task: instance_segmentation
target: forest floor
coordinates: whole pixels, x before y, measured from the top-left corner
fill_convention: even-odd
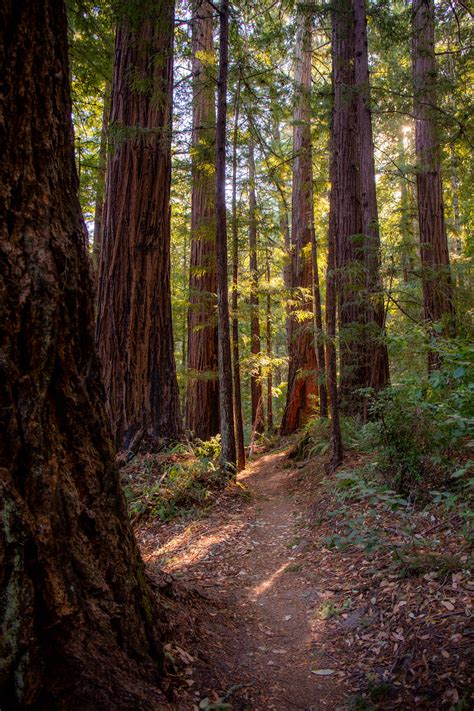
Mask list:
[[[331,536],[346,531],[349,512],[364,521],[367,502],[351,502],[349,509],[335,500],[332,484],[327,481],[322,461],[295,463],[284,449],[262,455],[238,476],[241,486],[221,495],[211,507],[193,518],[163,523],[152,520],[136,529],[147,569],[159,579],[172,622],[167,652],[176,692],[173,708],[185,711],[193,709],[251,711],[303,709],[310,711],[345,709],[470,709],[468,647],[473,586],[464,567],[467,558],[462,542],[453,535],[453,521],[422,516],[419,522],[420,551],[413,548],[413,535],[407,545],[397,516],[381,509],[375,526],[383,530],[402,557],[416,563],[414,571],[395,567],[383,544],[370,555],[360,547],[336,549],[327,543]],[[430,533],[441,543],[442,553],[425,554]]]

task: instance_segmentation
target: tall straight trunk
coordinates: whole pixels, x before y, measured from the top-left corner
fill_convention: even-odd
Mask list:
[[[0,67],[7,91],[1,94],[2,136],[0,147],[0,314],[2,333],[0,344],[0,622],[0,699],[4,709],[168,708],[157,686],[164,662],[160,644],[160,614],[144,576],[144,570],[128,520],[113,449],[93,335],[93,279],[89,269],[87,236],[77,195],[78,183],[75,167],[67,47],[67,18],[63,0],[6,0],[0,4]]]
[[[191,245],[188,326],[188,377],[186,415],[186,427],[197,437],[206,440],[219,432],[219,387],[217,369],[217,325],[216,302],[217,281],[216,264],[215,175],[208,170],[213,163],[215,144],[215,95],[214,82],[209,70],[214,54],[213,23],[213,6],[206,0],[193,0],[193,58],[192,62],[193,84],[192,183]]]
[[[260,339],[259,296],[259,286],[257,252],[256,192],[255,155],[254,142],[252,136],[249,141],[249,245],[250,289],[250,321],[251,353],[255,361],[252,368],[251,379],[251,419],[253,435],[264,432],[263,392],[262,383],[262,373],[260,364],[256,365],[260,360],[260,352],[261,348]]]
[[[365,417],[365,397],[361,395],[360,389],[368,387],[371,381],[371,363],[368,356],[366,327],[368,307],[367,274],[363,228],[359,150],[359,139],[360,129],[358,120],[357,93],[355,89],[355,61],[354,13],[352,0],[335,0],[332,12],[332,64],[334,101],[331,136],[332,156],[332,172],[331,205],[335,245],[335,262],[340,334],[340,407],[344,414]]]
[[[95,266],[98,267],[100,263],[100,255],[103,237],[103,218],[107,156],[107,143],[110,85],[108,81],[105,88],[99,152],[98,167],[97,184],[95,204],[94,225],[93,257]]]
[[[311,238],[311,248],[313,279],[312,285],[313,307],[314,331],[314,343],[318,372],[319,404],[319,413],[321,417],[327,418],[328,414],[328,403],[326,373],[326,367],[324,345],[324,337],[322,315],[321,294],[320,290],[318,266],[316,237],[314,223],[314,214],[312,211]]]
[[[135,446],[145,436],[153,446],[182,437],[173,340],[170,283],[170,208],[172,70],[174,4],[163,0],[150,3],[145,0],[138,0],[132,10],[126,0],[122,0],[120,22],[117,30],[115,62],[113,74],[110,120],[113,138],[107,171],[103,245],[100,266],[98,304],[97,340],[116,444],[125,447]]]
[[[337,299],[336,246],[335,220],[337,208],[335,188],[336,180],[336,157],[331,141],[331,165],[330,169],[331,183],[330,206],[328,241],[328,256],[326,286],[326,319],[327,341],[326,345],[327,363],[328,390],[331,419],[331,467],[333,471],[343,462],[344,452],[339,413],[339,397],[337,379],[336,323],[337,319]],[[333,136],[333,126],[330,132]]]
[[[242,471],[245,467],[245,452],[242,411],[241,390],[239,335],[238,300],[239,258],[238,227],[237,212],[237,146],[240,106],[240,81],[239,79],[235,96],[234,125],[232,147],[232,298],[231,302],[232,308],[232,342],[234,401],[234,415],[237,459],[238,469]]]
[[[296,43],[295,84],[296,93],[294,114],[293,145],[294,155],[292,197],[292,288],[295,293],[304,290],[298,310],[298,316],[293,312],[290,338],[288,386],[286,404],[281,425],[281,434],[290,434],[310,419],[316,411],[316,400],[318,392],[317,379],[317,365],[314,344],[314,334],[312,312],[312,299],[306,295],[312,291],[313,281],[311,252],[308,255],[308,244],[311,251],[312,207],[311,118],[310,96],[311,92],[311,62],[312,12],[302,7],[299,11]],[[308,311],[308,319],[300,319],[303,311]]]
[[[454,323],[453,290],[450,269],[448,244],[444,216],[439,138],[436,123],[436,61],[434,49],[434,0],[413,0],[412,11],[413,33],[412,58],[414,92],[415,134],[417,165],[416,173],[419,229],[421,255],[424,316],[427,323],[442,322],[445,335],[451,334]],[[439,366],[439,360],[435,352],[430,352],[428,359],[428,366],[430,370]]]
[[[234,425],[232,367],[230,339],[227,268],[227,222],[225,189],[226,185],[226,124],[227,102],[229,10],[228,0],[221,0],[219,18],[220,32],[216,144],[216,191],[215,196],[217,225],[216,230],[217,281],[218,311],[218,363],[220,395],[221,467],[229,472],[236,471],[236,451]]]
[[[272,310],[270,286],[271,273],[270,270],[270,258],[268,246],[265,253],[266,259],[266,276],[267,284],[266,307],[266,341],[267,371],[267,424],[268,432],[272,434],[274,425],[273,420],[273,369],[272,362],[273,356],[272,333]]]
[[[370,90],[366,10],[366,0],[354,0],[354,74],[357,96],[357,105],[360,193],[362,228],[365,240],[364,248],[367,296],[367,309],[365,333],[366,343],[366,360],[369,365],[367,386],[377,393],[388,384],[389,378],[388,350],[384,340],[385,330],[385,312],[380,271],[380,239],[376,190],[374,149],[370,100]]]
[[[400,174],[399,182],[400,188],[400,221],[399,226],[401,238],[400,251],[400,261],[404,282],[409,283],[413,278],[416,254],[415,239],[413,227],[413,216],[415,208],[414,203],[414,191],[413,187],[404,175]],[[399,140],[398,160],[401,165],[406,164],[406,154],[403,136]]]
[[[275,182],[279,195],[278,203],[280,232],[283,237],[283,242],[285,250],[285,262],[283,270],[283,278],[285,287],[289,293],[292,285],[292,252],[288,212],[287,206],[281,186],[278,177]],[[287,314],[286,323],[287,345],[288,354],[290,352],[291,334],[291,328],[292,320],[290,317],[290,309],[287,305],[286,310]],[[279,121],[275,118],[273,121],[273,137],[279,150],[281,141]]]

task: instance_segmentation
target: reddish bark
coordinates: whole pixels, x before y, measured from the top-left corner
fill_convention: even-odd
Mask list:
[[[219,64],[217,118],[216,145],[216,237],[218,316],[218,361],[220,396],[221,467],[231,472],[236,470],[236,451],[234,425],[232,367],[230,340],[227,264],[227,223],[225,185],[226,159],[226,126],[229,26],[229,7],[228,0],[221,0],[220,11],[220,23]]]
[[[313,286],[312,261],[311,254],[312,198],[311,131],[310,123],[311,117],[310,95],[311,91],[311,54],[312,12],[300,10],[298,27],[295,71],[296,101],[294,113],[293,150],[295,156],[293,168],[292,207],[292,224],[291,237],[293,250],[292,257],[292,287],[295,292],[302,289],[311,293]],[[306,422],[316,411],[316,401],[318,392],[316,356],[314,346],[314,335],[312,313],[313,305],[311,297],[304,295],[298,307],[300,318],[291,315],[288,386],[286,404],[281,425],[281,434],[290,434]],[[300,315],[303,311],[308,311],[308,319],[302,320]]]
[[[67,54],[67,20],[63,0],[5,0],[0,5],[0,62],[4,91],[1,97],[0,188],[0,471],[0,695],[2,708],[72,709],[77,708],[168,708],[157,686],[162,669],[159,618],[128,521],[113,450],[93,334],[94,304],[86,232],[77,196],[78,184],[75,168]]]
[[[270,257],[268,247],[266,253],[266,276],[267,282],[266,311],[266,352],[268,364],[267,385],[267,426],[269,433],[273,433],[273,375],[272,360],[273,356],[272,331],[272,311],[271,304],[270,281]]]
[[[443,322],[445,335],[452,333],[454,321],[453,290],[450,268],[448,244],[445,225],[439,139],[436,124],[436,61],[434,49],[434,0],[413,0],[413,45],[412,50],[413,78],[415,99],[414,104],[416,120],[415,133],[417,164],[417,193],[419,230],[421,251],[424,315],[426,322]],[[435,352],[430,352],[428,360],[429,370],[439,366],[439,360]]]
[[[195,0],[193,6],[193,103],[191,248],[189,294],[190,304],[188,315],[188,378],[186,412],[186,427],[197,437],[206,440],[219,432],[219,389],[217,369],[217,331],[216,296],[217,288],[215,234],[215,176],[208,168],[214,163],[215,141],[215,93],[213,79],[209,72],[209,63],[214,54],[213,27],[213,8],[207,0]]]
[[[250,321],[251,353],[256,362],[260,359],[260,341],[259,298],[258,291],[259,287],[257,253],[256,193],[255,182],[255,162],[253,138],[250,138],[249,145],[249,245],[250,289]],[[254,365],[251,375],[251,419],[253,440],[255,434],[264,432],[263,396],[261,367]]]
[[[140,0],[132,12],[124,1],[121,20],[117,31],[111,102],[110,123],[113,140],[107,171],[103,242],[99,279],[97,340],[116,445],[133,448],[143,436],[155,446],[181,438],[181,431],[171,315],[170,270],[170,208],[173,5],[165,0],[157,0],[151,5],[145,0]]]
[[[366,358],[368,365],[367,386],[378,392],[388,384],[389,378],[388,350],[384,341],[385,327],[385,313],[382,282],[380,276],[380,239],[376,190],[374,149],[370,100],[370,90],[366,10],[366,0],[354,0],[354,25],[355,45],[354,77],[357,93],[357,105],[360,190],[362,229],[365,239],[364,251],[365,261],[367,297],[366,301],[367,307],[365,333],[367,354]]]

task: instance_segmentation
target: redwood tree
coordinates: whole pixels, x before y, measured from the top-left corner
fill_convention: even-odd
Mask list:
[[[290,434],[307,421],[316,410],[317,384],[317,367],[312,316],[313,305],[311,296],[313,281],[311,252],[312,204],[311,129],[310,125],[311,113],[310,99],[311,85],[311,56],[312,12],[300,7],[296,42],[295,85],[296,93],[294,115],[293,143],[294,160],[293,169],[292,204],[292,262],[291,285],[294,293],[304,290],[296,317],[295,309],[291,315],[288,386],[286,405],[281,424],[281,434]],[[308,311],[308,319],[301,319],[301,313]]]
[[[332,62],[334,103],[331,133],[332,158],[331,215],[335,244],[335,273],[340,333],[340,403],[344,413],[365,418],[367,413],[367,401],[361,390],[371,387],[378,391],[388,380],[388,359],[382,337],[383,317],[379,268],[379,242],[375,185],[375,174],[369,98],[367,46],[364,3],[360,0],[335,0],[332,11]]]
[[[196,437],[206,440],[219,432],[219,391],[217,371],[217,329],[216,296],[217,288],[215,242],[215,175],[213,170],[215,145],[215,96],[214,79],[209,71],[214,55],[213,28],[213,6],[206,0],[193,0],[193,57],[192,61],[193,83],[192,177],[191,244],[188,326],[188,378],[186,412],[186,426]]]
[[[133,4],[120,0],[110,111],[111,151],[107,171],[104,228],[99,277],[97,340],[116,445],[133,448],[144,436],[155,446],[167,440],[180,439],[181,431],[171,315],[170,272],[170,207],[173,20],[174,5],[166,0],[137,0]]]
[[[412,16],[413,30],[412,64],[415,101],[415,134],[417,165],[416,176],[420,243],[421,251],[424,316],[427,322],[443,322],[445,333],[449,333],[453,325],[453,290],[451,278],[447,237],[444,216],[443,194],[440,159],[440,148],[435,116],[436,108],[436,59],[434,49],[434,0],[413,0]],[[429,355],[429,368],[434,369],[439,363],[436,355],[432,351]]]
[[[0,6],[0,67],[4,84],[0,100],[0,261],[0,561],[0,695],[2,708],[167,708],[157,684],[162,663],[157,612],[128,521],[111,440],[93,335],[94,303],[86,234],[77,196],[78,182],[75,170],[67,50],[67,21],[63,0],[4,0]]]
[[[362,231],[365,241],[364,250],[367,294],[366,301],[367,308],[365,334],[368,366],[366,385],[377,392],[387,385],[389,378],[388,350],[384,339],[385,321],[385,312],[380,273],[380,239],[376,190],[374,149],[370,100],[370,88],[366,10],[366,0],[354,0],[354,77],[357,94],[358,150]]]

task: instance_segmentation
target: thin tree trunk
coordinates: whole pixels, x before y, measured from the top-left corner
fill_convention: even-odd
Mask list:
[[[67,51],[67,18],[63,0],[6,0],[0,4],[0,24],[4,41],[0,45],[0,66],[7,91],[1,96],[2,134],[0,149],[0,313],[2,328],[0,348],[0,658],[0,705],[5,709],[168,708],[157,685],[164,666],[160,642],[160,613],[151,594],[129,522],[117,472],[93,332],[93,280],[89,266],[87,236],[77,195],[78,182],[75,168]]]
[[[421,252],[424,317],[427,323],[442,322],[445,336],[453,332],[454,322],[453,290],[451,277],[447,237],[444,216],[439,139],[436,124],[436,61],[434,49],[434,0],[413,0],[412,14],[413,24],[413,38],[412,55],[413,71],[415,123],[415,135],[417,164],[417,194],[419,229]],[[431,371],[439,366],[439,357],[431,350],[428,357],[428,367]]]
[[[126,1],[122,0],[120,20],[116,38],[116,49],[112,88],[110,122],[114,132],[107,172],[103,246],[101,254],[98,303],[97,339],[116,444],[123,447],[137,446],[140,439],[145,436],[153,446],[179,439],[182,434],[173,340],[170,283],[170,212],[173,15],[173,3],[159,0],[151,8],[146,0],[138,0],[132,13]]]
[[[221,0],[220,9],[220,34],[216,146],[216,220],[217,291],[218,299],[218,362],[220,393],[221,467],[230,472],[236,472],[236,450],[234,426],[232,366],[230,339],[227,266],[227,253],[226,198],[225,194],[226,180],[226,123],[227,101],[228,51],[229,12],[229,0]]]
[[[260,361],[260,351],[261,347],[260,340],[259,299],[258,291],[259,287],[257,253],[257,239],[255,173],[254,142],[252,136],[249,141],[249,245],[250,279],[250,308],[251,312],[250,321],[251,353],[256,363]],[[264,430],[263,395],[261,366],[253,362],[251,377],[251,411],[252,433],[261,434]]]
[[[365,240],[364,249],[367,291],[367,313],[365,330],[367,369],[367,386],[377,393],[387,385],[389,380],[389,366],[387,345],[384,340],[385,332],[385,312],[382,282],[380,272],[380,241],[375,174],[374,148],[370,102],[370,90],[366,12],[366,0],[354,0],[354,76],[357,94],[357,107],[360,189],[361,196],[362,230]],[[367,418],[366,411],[363,419]]]
[[[93,258],[95,267],[98,268],[100,263],[100,255],[103,237],[103,219],[107,153],[108,116],[110,105],[109,99],[110,89],[110,85],[108,81],[105,86],[103,112],[100,139],[98,166],[97,185],[95,205],[94,226]]]
[[[400,232],[401,236],[400,255],[400,262],[402,270],[403,279],[406,284],[412,280],[414,274],[416,253],[415,242],[415,237],[413,233],[413,216],[415,208],[412,187],[404,175],[400,175]],[[406,154],[403,136],[399,139],[399,146],[398,157],[400,165],[405,165],[406,161]]]
[[[266,257],[266,276],[267,284],[266,307],[266,338],[267,372],[267,427],[269,434],[273,433],[274,424],[273,421],[273,367],[272,363],[273,359],[272,340],[272,315],[271,302],[270,281],[271,277],[270,266],[270,259],[268,246],[265,253]]]
[[[283,236],[285,252],[285,262],[283,270],[283,276],[284,284],[288,292],[291,292],[292,282],[292,250],[287,206],[281,186],[277,177],[275,182],[279,195],[278,203],[280,232]],[[287,351],[290,352],[291,334],[291,330],[292,320],[290,316],[290,309],[287,304],[286,309],[286,319]],[[277,119],[274,119],[273,126],[273,137],[279,148],[281,140],[279,123]]]
[[[336,210],[337,210],[335,189],[336,177],[336,156],[331,145],[331,184],[330,207],[328,239],[328,258],[326,284],[326,318],[327,340],[326,349],[327,357],[328,389],[331,419],[331,443],[332,447],[331,458],[331,467],[333,471],[343,462],[344,454],[342,435],[340,426],[339,407],[339,398],[337,380],[336,324],[337,306],[336,242],[335,225]]]
[[[320,417],[328,418],[328,405],[324,343],[321,297],[319,279],[316,237],[314,223],[314,212],[312,212],[311,237],[311,247],[313,278],[313,307],[314,329],[314,345],[318,370],[319,410]]]
[[[193,0],[193,69],[192,196],[190,276],[189,286],[188,339],[188,377],[186,415],[186,427],[197,437],[206,440],[219,432],[219,388],[217,368],[218,357],[216,299],[217,284],[216,263],[215,176],[208,170],[212,164],[215,150],[215,95],[214,82],[209,70],[214,54],[213,25],[213,6],[206,0]]]
[[[234,409],[235,431],[238,467],[239,471],[245,469],[245,451],[242,412],[239,341],[238,295],[239,263],[238,225],[237,214],[237,146],[240,104],[240,79],[237,86],[235,101],[232,159],[232,342],[234,397]]]
[[[311,292],[313,287],[312,258],[307,249],[311,242],[312,209],[311,116],[310,96],[311,92],[311,59],[312,11],[300,6],[299,11],[296,45],[295,80],[296,100],[294,113],[293,146],[294,153],[292,199],[292,224],[291,237],[293,250],[292,259],[292,288],[295,293],[300,291],[301,301],[296,314],[293,310],[291,329],[287,399],[281,425],[281,434],[290,434],[310,419],[316,411],[316,400],[318,392],[317,379],[317,365],[314,344],[314,335],[312,311],[312,297],[308,298],[307,292]],[[308,311],[308,319],[302,319],[301,314]]]

